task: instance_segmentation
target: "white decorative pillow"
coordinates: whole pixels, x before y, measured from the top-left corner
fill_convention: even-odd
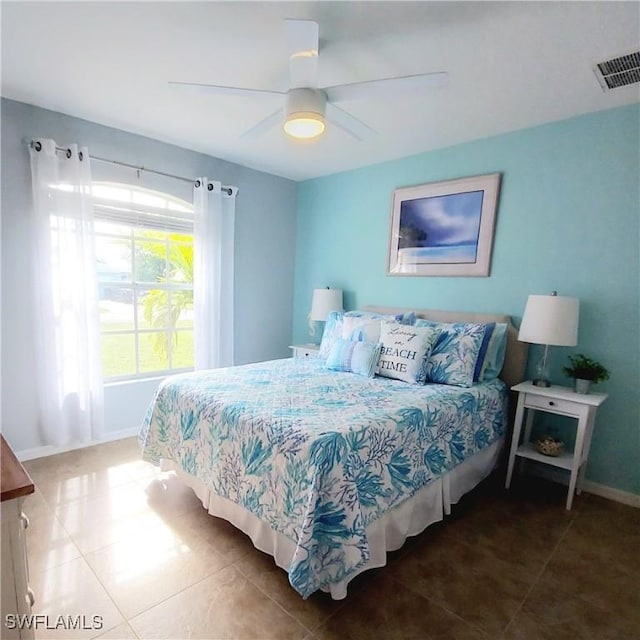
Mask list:
[[[344,313],[342,328],[342,338],[346,340],[353,340],[375,343],[379,342],[381,325],[383,320],[404,324],[414,324],[416,319],[415,313],[383,314],[357,310]]]
[[[381,325],[382,319],[377,319],[349,316],[344,316],[342,326],[342,339],[347,340],[360,341],[374,343],[378,343],[380,338]]]
[[[326,361],[325,365],[327,369],[344,372],[350,372],[372,378],[375,374],[380,353],[381,345],[358,341],[338,340],[334,344]]]
[[[435,327],[418,327],[382,321],[380,341],[382,345],[378,366],[378,375],[396,379],[415,384],[424,384],[426,379],[426,368],[430,353],[439,335],[439,329]]]
[[[376,328],[376,324],[385,319],[406,324],[413,324],[416,319],[415,313],[391,315],[385,315],[372,312],[355,310],[347,312],[337,311],[331,312],[326,320],[319,351],[318,358],[326,360],[335,342],[341,339],[366,341],[376,343],[379,339],[379,332]],[[349,318],[351,331],[344,331],[344,322]],[[358,328],[359,324],[367,324],[367,330],[361,332]]]

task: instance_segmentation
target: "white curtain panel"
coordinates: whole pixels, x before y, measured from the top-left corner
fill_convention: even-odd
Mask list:
[[[220,182],[210,181],[205,178],[197,178],[194,188],[194,332],[195,370],[232,366],[234,362],[233,306],[235,208],[236,188],[230,188],[231,194],[225,193]]]
[[[34,340],[36,348],[40,426],[45,444],[60,446],[93,441],[102,434],[104,421],[103,384],[101,365],[99,319],[94,245],[90,163],[87,149],[72,145],[56,152],[56,142],[49,139],[34,140],[30,148],[33,195],[33,244],[35,297]]]

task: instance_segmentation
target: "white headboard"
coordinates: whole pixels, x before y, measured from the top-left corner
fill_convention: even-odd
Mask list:
[[[454,311],[432,310],[370,306],[365,306],[364,310],[377,313],[392,314],[414,312],[418,317],[439,322],[499,322],[507,324],[507,343],[505,361],[500,377],[509,387],[523,381],[527,359],[528,345],[517,340],[517,329],[513,324],[510,316],[502,314],[490,314]]]

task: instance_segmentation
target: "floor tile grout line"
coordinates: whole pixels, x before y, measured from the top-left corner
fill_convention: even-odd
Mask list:
[[[52,570],[66,565],[83,556],[83,553],[73,537],[72,537],[54,512],[53,517],[57,522],[67,536],[78,552],[78,556],[75,557],[50,567],[45,567],[45,568],[33,573],[29,569],[29,575],[30,579],[33,577]],[[28,554],[29,542],[29,532],[27,528],[27,552]]]
[[[504,637],[512,623],[521,611],[530,595],[540,580],[554,556],[559,546],[566,537],[578,515],[577,509],[576,512],[572,513],[570,520],[543,564],[532,583],[527,590],[522,600],[504,629],[501,635]]]
[[[320,623],[311,630],[311,634],[315,636],[315,632],[321,628],[322,626],[327,624],[327,622],[339,613],[345,608],[347,604],[348,592],[346,597],[342,599],[341,604],[336,610],[332,612]],[[352,596],[352,599],[357,599],[361,597],[363,592],[367,590],[371,586],[369,585],[363,586],[355,596]]]
[[[55,510],[51,508],[48,501],[43,497],[43,499],[60,525],[79,552],[79,556],[59,565],[46,569],[39,573],[43,573],[52,569],[56,569],[71,562],[76,561],[81,558],[94,576],[99,584],[105,592],[109,600],[122,618],[122,621],[107,630],[102,630],[98,636],[92,636],[92,640],[124,623],[131,629],[138,639],[139,637],[137,633],[130,623],[130,619],[126,617],[118,605],[110,591],[97,574],[90,563],[86,556],[90,554],[99,552],[113,545],[117,544],[122,541],[116,541],[102,547],[85,552],[81,550],[73,536],[68,531],[58,517]],[[135,617],[162,603],[163,602],[200,582],[200,580],[184,588],[142,611],[137,613]],[[149,527],[149,529],[158,528],[162,526],[159,522],[154,525]],[[215,571],[203,578],[203,580],[216,573]],[[217,570],[220,570],[227,567],[221,567]],[[86,497],[82,499],[90,499],[92,498]],[[119,485],[113,488],[119,488]],[[110,491],[108,493],[103,495],[109,495]]]
[[[417,590],[411,585],[407,584],[395,576],[391,576],[392,581],[408,589],[413,593],[437,606],[464,623],[476,631],[480,632],[482,635],[487,636],[487,632],[462,616],[458,613],[450,609],[439,601]]]
[[[141,615],[146,612],[189,589],[195,586],[219,572],[235,565],[240,560],[237,560],[229,564],[219,567],[200,579],[184,587],[138,612],[134,615],[130,617],[125,616],[116,603],[116,607],[121,614],[124,620],[132,629],[137,635],[130,622],[134,618]],[[99,549],[93,550],[86,554],[96,553],[124,541],[122,539]],[[115,603],[114,599],[106,585],[104,585],[96,573],[97,579]],[[159,528],[165,525],[162,524],[156,524],[150,529]],[[85,557],[86,562],[93,571],[93,567]],[[145,529],[145,533],[149,531],[149,529]],[[196,531],[194,535],[198,535]]]
[[[152,609],[181,594],[185,591],[194,587],[195,587],[219,572],[234,566],[240,560],[237,560],[227,566],[220,567],[209,574],[191,584],[186,586],[144,609],[129,618],[125,618],[126,622],[136,634],[135,629],[131,624],[132,620],[146,613]]]
[[[113,606],[121,617],[122,621],[106,630],[102,629],[100,634],[91,637],[91,640],[115,628],[121,624],[127,621],[126,618],[115,601],[112,595],[96,573],[91,565],[85,556],[85,554],[78,546],[74,539],[69,533],[61,522],[59,522],[60,525],[72,541],[80,553],[80,556],[69,561],[69,562],[76,561],[81,558],[86,566],[104,591]],[[57,569],[61,564],[56,567],[52,567],[51,569]],[[58,518],[54,510],[54,517]]]
[[[314,630],[320,627],[324,622],[324,621],[312,628],[308,627],[304,622],[296,617],[293,613],[289,611],[280,603],[276,600],[256,582],[255,582],[247,572],[243,571],[239,565],[236,569],[255,587],[272,601],[290,617],[307,631],[307,635],[314,634]],[[342,608],[341,606],[338,610]]]

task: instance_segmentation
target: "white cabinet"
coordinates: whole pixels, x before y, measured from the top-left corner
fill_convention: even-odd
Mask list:
[[[28,584],[28,569],[26,539],[26,531],[29,521],[23,511],[24,498],[34,492],[34,485],[2,436],[2,468],[0,516],[1,522],[2,548],[1,606],[2,614],[2,627],[0,635],[3,639],[30,639],[34,637],[33,630],[17,624],[18,616],[29,615],[34,602],[34,596]]]

